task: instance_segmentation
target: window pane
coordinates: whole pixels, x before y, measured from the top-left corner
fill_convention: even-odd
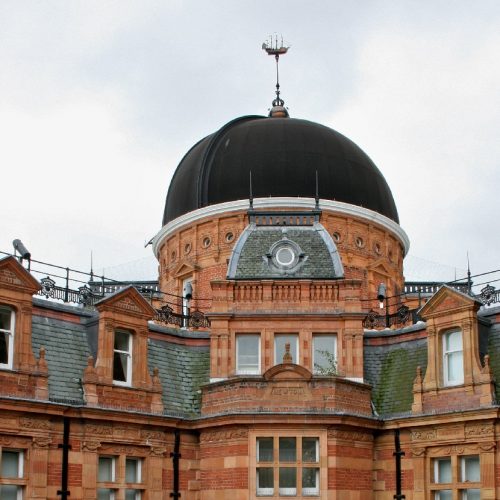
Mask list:
[[[435,483],[451,483],[451,461],[450,457],[445,459],[439,459],[435,460]]]
[[[130,489],[125,491],[125,500],[140,500],[141,498],[141,492],[137,490],[134,490]]]
[[[276,364],[281,364],[283,361],[283,357],[285,353],[285,346],[287,343],[290,344],[290,353],[292,357],[292,362],[296,364],[297,362],[297,335],[291,334],[283,335],[279,334],[275,336],[275,360]]]
[[[319,494],[319,468],[304,468],[302,471],[302,494],[308,496],[315,495]]]
[[[237,369],[238,373],[259,374],[259,349],[260,335],[237,335]]]
[[[480,490],[478,489],[470,489],[462,491],[461,500],[480,500]]]
[[[19,468],[20,452],[3,450],[2,453],[2,465],[1,476],[5,478],[17,478],[21,477]]]
[[[296,485],[296,467],[289,467],[285,468],[280,466],[279,471],[279,491],[280,495],[287,496],[295,496],[297,492]]]
[[[279,437],[279,462],[296,462],[296,437]]]
[[[0,363],[3,364],[7,364],[9,363],[8,356],[9,348],[10,334],[5,332],[0,332]]]
[[[479,482],[480,480],[480,467],[479,456],[468,456],[462,458],[462,481]]]
[[[461,331],[456,331],[454,332],[450,332],[446,334],[446,350],[449,351],[453,351],[462,350],[462,336]]]
[[[257,461],[262,462],[273,461],[273,438],[257,438]]]
[[[315,373],[326,374],[334,374],[336,371],[336,335],[315,335],[313,338],[313,367]]]
[[[114,500],[114,490],[110,489],[98,489],[97,494],[97,500]]]
[[[452,500],[452,491],[450,490],[442,490],[440,491],[435,493],[434,499],[437,500]]]
[[[140,460],[133,458],[126,458],[126,483],[136,483],[140,482],[140,477],[139,473],[140,467]]]
[[[18,492],[21,492],[21,487],[16,486],[12,485],[1,485],[0,488],[0,498],[3,500],[17,500],[18,498]]]
[[[449,353],[447,356],[447,365],[448,371],[447,376],[448,382],[453,382],[458,383],[463,381],[463,354],[461,350],[457,352]]]
[[[114,459],[111,457],[99,457],[98,470],[98,481],[103,482],[109,482],[114,481],[113,467],[113,463]],[[109,490],[104,490],[107,491]]]
[[[116,352],[114,353],[113,374],[113,380],[117,381],[126,382],[127,380],[127,373],[128,355],[126,354]]]
[[[319,460],[318,453],[318,449],[319,443],[318,438],[302,438],[302,461],[307,462],[316,462]]]
[[[129,344],[130,334],[127,332],[115,331],[114,348],[115,350],[126,351],[124,352],[129,352]]]
[[[2,309],[0,309],[0,329],[2,330],[6,330],[10,331],[11,327],[11,318],[12,314],[10,310]]]
[[[274,474],[273,468],[257,468],[257,493],[260,495],[272,495],[274,492],[274,479],[273,472]]]

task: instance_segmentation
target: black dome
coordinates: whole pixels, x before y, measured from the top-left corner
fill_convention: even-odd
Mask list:
[[[341,201],[373,210],[399,223],[398,213],[389,187],[382,174],[371,160],[357,145],[341,134],[323,125],[300,119],[253,116],[245,116],[231,121],[216,132],[202,139],[187,152],[174,173],[168,192],[163,220],[163,224],[195,209],[219,203],[248,198],[249,194],[249,174],[251,170],[253,194],[254,198],[274,196],[314,198],[315,194],[315,172],[318,172],[320,198]]]

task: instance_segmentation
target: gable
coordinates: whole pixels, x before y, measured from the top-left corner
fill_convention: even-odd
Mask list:
[[[469,309],[473,309],[477,310],[481,304],[473,298],[446,285],[443,285],[429,300],[419,311],[420,316],[425,319],[449,314],[460,310]]]
[[[38,281],[18,262],[16,258],[12,256],[8,256],[0,261],[0,286],[6,288],[14,289],[28,293],[32,295],[38,291],[41,287]]]
[[[130,286],[102,300],[95,305],[99,312],[110,311],[115,311],[121,314],[131,316],[142,316],[147,318],[151,318],[156,314],[155,310],[137,290],[134,286]]]

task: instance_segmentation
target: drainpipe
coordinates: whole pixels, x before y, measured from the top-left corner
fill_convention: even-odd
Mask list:
[[[400,430],[395,428],[395,451],[392,456],[395,456],[396,474],[396,494],[392,497],[397,500],[401,500],[407,498],[402,493],[402,482],[401,461],[401,457],[405,455],[405,452],[402,451],[400,445]]]
[[[62,462],[61,485],[61,490],[57,490],[57,495],[61,495],[61,500],[67,500],[70,495],[70,491],[68,489],[68,462],[69,450],[71,449],[71,445],[69,444],[70,428],[70,417],[64,417],[63,438],[63,444],[59,444],[58,448],[62,449]]]
[[[180,432],[177,428],[174,432],[174,451],[170,453],[170,457],[172,457],[173,467],[173,491],[169,494],[174,500],[178,500],[181,495],[179,491],[179,459],[181,458],[180,449]]]

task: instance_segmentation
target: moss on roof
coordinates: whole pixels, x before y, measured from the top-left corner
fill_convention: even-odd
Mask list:
[[[365,375],[365,381],[372,386],[372,400],[378,414],[384,417],[409,412],[413,401],[413,382],[415,378],[417,366],[421,367],[424,374],[427,366],[427,339],[418,339],[390,345],[380,346],[365,345],[364,353]]]

